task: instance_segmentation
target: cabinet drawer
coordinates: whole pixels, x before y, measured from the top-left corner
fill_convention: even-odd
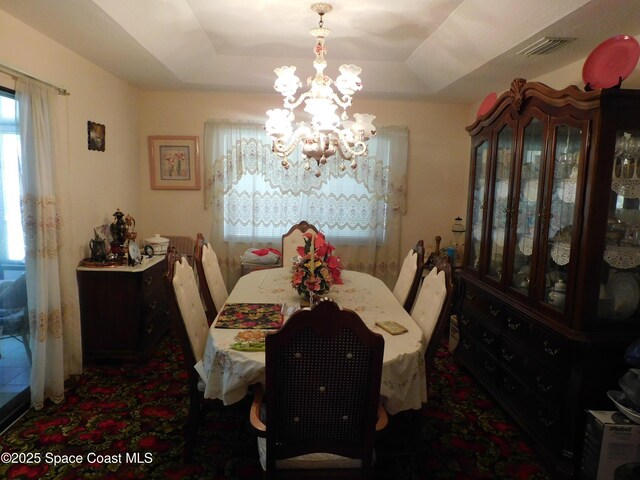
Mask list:
[[[141,341],[143,348],[156,342],[160,335],[166,331],[170,327],[171,312],[169,302],[163,302],[157,306],[145,316],[142,324]]]
[[[507,309],[503,314],[502,323],[502,327],[503,337],[518,344],[523,346],[541,361],[553,368],[559,368],[566,363],[570,354],[568,345],[566,340],[551,332],[546,330],[527,319]]]
[[[490,295],[484,292],[474,285],[467,283],[465,291],[463,307],[477,312],[481,315],[485,316],[490,319],[501,319],[504,311],[504,307],[502,303]]]
[[[559,369],[569,361],[570,355],[570,347],[566,339],[555,335],[537,326],[533,326],[528,344],[533,354],[537,356],[540,360],[548,365]]]
[[[164,290],[163,272],[163,268],[162,262],[143,272],[142,279],[142,290],[144,296],[150,296],[154,294],[159,291]]]
[[[500,334],[498,329],[483,319],[467,313],[463,313],[460,318],[460,330],[465,334],[467,338],[472,338],[477,342],[492,355],[497,358],[499,352]]]
[[[539,401],[539,400],[530,388],[508,370],[501,368],[500,379],[503,394],[508,401],[510,406],[518,416],[525,419],[532,435],[545,439],[545,444],[556,449],[560,443],[561,431],[561,424],[559,414],[560,409],[554,409]]]
[[[460,343],[458,349],[468,368],[492,384],[496,383],[499,374],[498,363],[496,357],[492,355],[478,344],[474,339],[461,335]]]
[[[536,395],[546,404],[556,408],[560,408],[562,400],[566,391],[568,382],[561,372],[547,366],[542,365],[536,360],[530,356],[528,356],[526,351],[506,340],[502,342],[500,350],[500,362],[511,372],[515,375]]]

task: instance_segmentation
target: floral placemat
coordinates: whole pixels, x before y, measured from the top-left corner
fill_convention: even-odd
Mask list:
[[[282,304],[260,303],[234,303],[226,304],[220,313],[215,324],[215,328],[248,329],[278,329],[282,326],[283,320],[281,311],[282,309]]]

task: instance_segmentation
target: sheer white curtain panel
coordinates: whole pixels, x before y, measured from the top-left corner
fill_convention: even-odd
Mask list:
[[[271,152],[271,142],[262,125],[211,120],[206,123],[204,142],[206,205],[212,212],[213,226],[210,240],[219,257],[225,282],[232,288],[240,275],[240,256],[250,247],[265,247],[280,248],[281,235],[301,220],[307,220],[321,230],[336,247],[346,269],[369,272],[393,286],[398,272],[401,221],[405,208],[405,194],[408,133],[406,127],[383,127],[369,143],[369,156],[359,160],[357,169],[338,170],[339,162],[333,158],[324,166],[320,177],[314,176],[315,170],[307,171],[293,154],[289,170],[283,168],[278,157]]]
[[[21,148],[21,197],[22,219],[25,238],[25,259],[32,356],[31,383],[31,400],[33,408],[40,409],[47,398],[57,403],[64,400],[64,376],[81,372],[81,349],[77,289],[75,282],[74,261],[71,257],[69,216],[67,210],[69,202],[63,198],[67,195],[66,180],[69,174],[65,143],[66,117],[63,111],[66,107],[66,97],[59,96],[56,89],[29,78],[17,78],[16,83],[16,95]]]

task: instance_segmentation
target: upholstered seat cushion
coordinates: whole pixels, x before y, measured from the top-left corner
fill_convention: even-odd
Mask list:
[[[24,273],[14,281],[6,281],[0,284],[0,308],[10,309],[19,308],[24,308],[27,304],[26,276]]]
[[[276,469],[328,469],[337,468],[341,469],[354,468],[360,468],[362,463],[360,459],[354,459],[329,453],[318,452],[303,455],[284,460],[276,460]],[[266,472],[266,438],[258,437],[258,448],[261,466]]]
[[[428,343],[431,337],[435,325],[439,316],[447,294],[446,287],[446,278],[444,270],[438,273],[437,268],[433,268],[424,280],[411,312],[412,317],[420,327]]]
[[[354,468],[360,468],[362,464],[361,459],[354,459],[334,454],[323,452],[315,452],[308,454],[302,455],[283,460],[276,460],[276,469],[288,470],[307,469],[326,469],[337,468],[341,469]],[[260,461],[262,469],[266,471],[266,461],[267,445],[266,438],[262,437],[258,437],[258,448]],[[262,404],[260,415],[262,421],[266,423],[266,404]],[[375,464],[375,450],[373,453],[373,460]]]
[[[393,291],[394,295],[402,305],[405,302],[409,293],[414,280],[417,268],[417,254],[413,249],[408,252],[405,258]]]
[[[16,309],[0,309],[0,334],[5,335],[21,334],[25,328],[25,308],[18,308]]]

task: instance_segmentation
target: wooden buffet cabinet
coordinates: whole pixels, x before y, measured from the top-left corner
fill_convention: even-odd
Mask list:
[[[170,326],[170,311],[164,278],[165,256],[157,256],[150,259],[144,259],[142,264],[134,267],[123,266],[117,267],[77,267],[77,279],[79,291],[82,334],[83,360],[85,364],[97,360],[135,360],[148,358],[162,336]]]
[[[640,90],[605,89],[585,92],[573,86],[558,91],[539,83],[515,79],[509,91],[502,94],[492,108],[467,128],[472,141],[466,240],[461,276],[460,339],[454,354],[456,359],[466,366],[534,441],[555,477],[577,477],[587,409],[615,410],[606,393],[608,389],[619,389],[616,382],[626,369],[623,350],[640,335],[640,149]]]

